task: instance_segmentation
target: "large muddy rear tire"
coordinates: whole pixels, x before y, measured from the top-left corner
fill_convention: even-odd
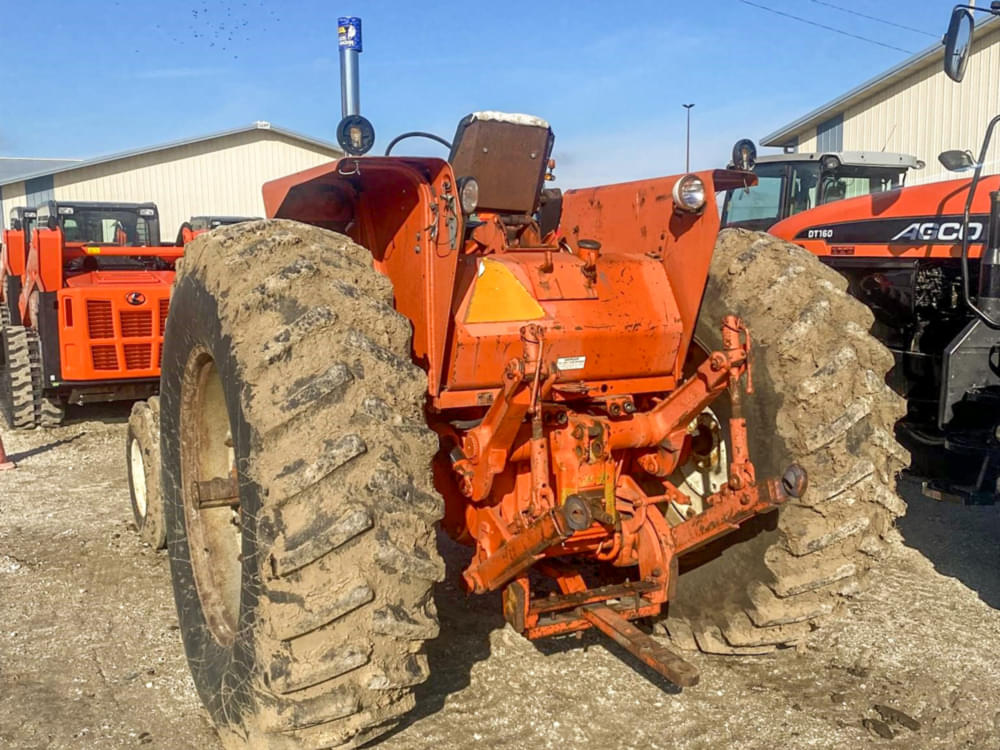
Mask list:
[[[695,333],[701,350],[721,349],[720,321],[726,313],[742,316],[752,333],[754,393],[745,398],[750,454],[760,476],[777,476],[792,462],[800,463],[810,475],[806,496],[756,520],[700,554],[681,562],[682,576],[665,625],[676,645],[718,653],[760,653],[802,641],[819,623],[837,613],[846,597],[861,589],[872,565],[885,556],[887,535],[905,506],[895,491],[896,473],[908,463],[908,453],[894,440],[894,423],[905,411],[905,403],[884,383],[893,356],[868,332],[873,320],[869,309],[848,295],[844,279],[803,249],[768,235],[740,230],[725,230],[719,236]]]
[[[390,729],[414,704],[413,688],[429,674],[421,644],[439,632],[431,585],[445,574],[433,531],[444,505],[432,486],[430,463],[438,442],[422,418],[427,376],[410,359],[411,325],[392,308],[391,282],[374,270],[370,253],[340,235],[292,221],[250,222],[217,230],[188,244],[183,270],[177,277],[167,326],[161,384],[161,439],[163,486],[173,586],[184,644],[196,687],[225,741],[255,748],[355,747]],[[196,496],[217,498],[197,504]]]

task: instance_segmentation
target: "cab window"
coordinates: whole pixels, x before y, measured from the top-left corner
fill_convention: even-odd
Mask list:
[[[759,184],[748,188],[739,188],[729,191],[724,207],[723,222],[726,225],[767,222],[774,223],[780,218],[785,169],[784,165],[759,164],[755,170]]]

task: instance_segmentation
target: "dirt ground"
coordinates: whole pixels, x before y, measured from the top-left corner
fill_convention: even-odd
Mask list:
[[[436,591],[443,631],[430,648],[432,679],[419,690],[417,714],[379,746],[388,750],[485,748],[831,748],[886,747],[1000,750],[1000,509],[935,504],[904,485],[911,512],[900,521],[898,542],[870,589],[851,604],[845,622],[819,631],[806,646],[763,657],[690,657],[703,672],[700,686],[680,692],[597,636],[529,644],[505,629],[494,598],[466,599],[454,586],[462,552],[444,544],[452,577]],[[143,745],[174,750],[217,747],[217,740],[188,676],[174,611],[166,556],[141,545],[132,526],[123,458],[126,409],[76,412],[62,429],[4,435],[7,448],[21,468],[0,477],[0,748],[119,748]]]

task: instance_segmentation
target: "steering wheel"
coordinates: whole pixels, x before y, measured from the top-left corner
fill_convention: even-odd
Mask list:
[[[389,156],[394,146],[402,140],[413,137],[420,137],[429,139],[441,144],[450,150],[452,146],[450,142],[434,134],[421,131],[411,131],[402,134],[393,139],[387,146],[384,155]]]

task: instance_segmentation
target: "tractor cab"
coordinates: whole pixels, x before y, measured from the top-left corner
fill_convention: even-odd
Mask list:
[[[902,187],[908,170],[922,168],[925,164],[912,155],[881,152],[847,151],[841,152],[789,153],[759,157],[748,164],[758,179],[755,186],[733,188],[726,191],[722,211],[722,226],[766,231],[777,222],[815,207],[847,198],[884,192]]]

